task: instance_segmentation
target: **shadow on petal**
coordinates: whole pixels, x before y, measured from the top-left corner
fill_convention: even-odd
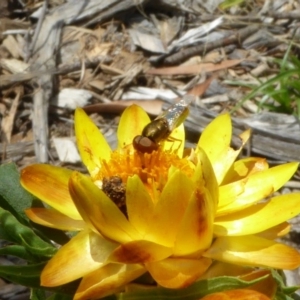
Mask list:
[[[137,241],[133,241],[119,246],[112,254],[109,259],[110,261],[124,263],[143,263],[160,260],[164,259],[169,256],[173,254],[173,249],[148,241],[144,240],[139,240]]]
[[[114,202],[101,190],[94,184],[90,178],[78,172],[73,172],[69,182],[69,187],[70,193],[77,208],[85,222],[88,224],[93,231],[97,231],[112,240],[122,243],[130,241],[140,236],[133,226],[130,223]]]
[[[106,261],[108,257],[117,245],[92,232],[82,231],[74,237],[66,244],[59,249],[59,250],[47,264],[43,270],[41,276],[41,285],[49,287],[61,285],[75,280],[86,275],[102,266]]]
[[[82,280],[78,288],[74,297],[74,300],[92,299],[96,299],[104,297],[124,290],[124,286],[140,276],[146,272],[145,268],[140,265],[133,264],[129,265],[117,264],[110,263],[91,273],[85,276]]]
[[[50,206],[54,208],[58,211],[74,219],[78,220],[82,219],[75,206],[69,192],[68,186],[68,182],[71,175],[72,171],[64,168],[43,164],[36,164],[24,168],[21,172],[21,184],[25,189]]]
[[[85,228],[85,223],[81,220],[75,220],[53,209],[41,208],[30,208],[25,211],[26,214],[30,220],[38,224],[52,228],[63,230],[73,231],[77,231],[81,230]]]
[[[109,160],[111,154],[111,150],[109,145],[104,137],[97,127],[93,122],[81,108],[77,108],[75,112],[75,130],[78,149],[83,162],[89,171],[92,177],[98,172],[101,167],[101,160]]]
[[[183,288],[188,286],[194,282],[208,269],[212,262],[212,260],[207,258],[193,259],[173,258],[169,258],[164,260],[146,264],[147,269],[158,284],[164,287],[169,288]]]
[[[119,124],[117,133],[118,141],[118,148],[120,149],[132,144],[134,137],[141,134],[144,127],[151,121],[149,117],[145,111],[140,107],[136,105],[133,105],[126,108],[121,117]]]
[[[204,256],[221,261],[248,266],[269,267],[279,269],[294,269],[300,266],[300,253],[294,248],[276,242],[252,235],[236,237],[220,237],[216,239],[212,245],[203,255]]]

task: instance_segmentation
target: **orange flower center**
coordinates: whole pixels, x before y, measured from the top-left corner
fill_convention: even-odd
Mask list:
[[[136,151],[132,152],[132,150],[126,149],[122,149],[113,151],[109,162],[105,161],[102,161],[102,167],[96,179],[94,180],[103,180],[103,178],[111,178],[112,176],[116,176],[122,179],[122,182],[126,184],[128,177],[135,175],[138,175],[148,190],[153,200],[161,192],[168,179],[168,172],[170,167],[173,166],[183,172],[188,176],[191,177],[193,173],[193,169],[189,160],[185,158],[180,158],[174,153],[159,149],[150,153],[143,153]]]

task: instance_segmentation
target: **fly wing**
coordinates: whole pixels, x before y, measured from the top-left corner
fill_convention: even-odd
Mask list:
[[[196,98],[192,95],[185,95],[179,102],[173,105],[157,117],[156,119],[165,119],[168,125],[169,129],[170,133],[171,132],[181,124],[187,117],[189,113],[189,106],[192,101]]]

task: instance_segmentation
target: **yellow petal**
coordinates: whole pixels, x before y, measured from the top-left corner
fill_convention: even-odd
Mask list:
[[[147,190],[144,185],[139,176],[135,175],[128,178],[126,188],[126,204],[128,217],[129,221],[135,228],[143,236],[147,230],[150,224],[153,217],[154,208],[154,204]]]
[[[110,147],[106,141],[104,137],[98,128],[86,114],[81,108],[77,108],[75,112],[75,130],[78,148],[83,162],[87,168],[92,177],[96,175],[101,167],[101,160],[109,161],[111,153]]]
[[[208,268],[211,264],[211,260],[203,257],[199,259],[169,258],[164,260],[146,264],[146,268],[157,283],[162,286],[168,288],[183,288],[188,286],[197,280]]]
[[[40,208],[30,208],[25,211],[26,214],[30,220],[41,225],[45,226],[62,230],[74,231],[78,231],[83,229],[84,227],[85,229],[85,223],[81,220],[75,220],[70,218],[65,215],[60,213],[57,211],[52,209]]]
[[[169,137],[163,144],[163,149],[164,151],[168,151],[170,150],[176,152],[179,157],[182,158],[185,144],[185,131],[183,123],[178,126],[178,127],[174,129]]]
[[[292,218],[300,213],[300,193],[296,193],[294,194],[286,194],[271,198],[268,202],[256,204],[236,213],[231,214],[221,217],[215,219],[214,232],[217,236],[234,236],[255,234],[277,225]]]
[[[24,168],[21,172],[21,183],[23,187],[35,196],[50,206],[54,208],[58,211],[76,220],[80,220],[82,219],[75,206],[71,197],[69,193],[68,186],[68,182],[71,175],[72,171],[64,168],[43,164],[36,164]]]
[[[235,200],[228,205],[218,208],[217,216],[219,216],[241,210],[245,208],[254,204],[260,200],[268,196],[272,193],[276,191],[284,185],[292,176],[298,168],[298,163],[294,162],[281,165],[277,166],[261,172],[256,173],[252,175],[249,178],[241,180],[243,181],[247,180],[244,188],[244,192],[233,197]]]
[[[217,209],[219,200],[219,189],[217,180],[212,166],[205,152],[200,148],[199,147],[198,152],[197,159],[198,161],[192,178],[198,188],[205,187],[206,187],[207,191],[209,191],[214,209],[213,208],[213,213],[215,213]]]
[[[243,178],[248,177],[252,174],[263,171],[268,169],[268,164],[266,159],[265,158],[255,157],[249,157],[242,159],[235,162],[230,169],[222,182],[222,186],[223,185],[236,181],[237,181]]]
[[[119,125],[117,134],[118,138],[118,147],[119,149],[132,144],[134,137],[141,134],[144,128],[150,121],[150,119],[146,112],[140,107],[136,105],[133,105],[126,108],[121,117]]]
[[[41,276],[41,285],[51,287],[65,284],[84,276],[102,266],[106,261],[111,252],[116,248],[116,244],[115,244],[92,232],[82,231],[72,238],[68,243],[61,247],[57,253],[47,264],[43,270]]]
[[[192,254],[199,251],[207,249],[210,245],[212,241],[213,235],[213,221],[214,209],[213,202],[208,192],[203,189],[196,189],[192,197],[189,201],[189,204],[183,219],[180,225],[178,234],[176,240],[175,244],[174,253],[176,256],[180,256]]]
[[[229,114],[221,114],[215,118],[212,122],[207,125],[200,138],[198,144],[198,146],[204,149],[208,156],[212,158],[216,156],[216,152],[218,152],[225,147],[229,146],[231,142],[232,128],[231,120]]]
[[[277,225],[264,231],[260,232],[257,234],[255,235],[268,239],[273,240],[279,237],[281,237],[289,233],[291,229],[291,224],[287,223],[289,222],[284,222],[282,223]]]
[[[172,254],[172,249],[163,246],[149,241],[143,240],[138,240],[121,245],[113,252],[109,259],[109,260],[113,262],[126,263],[132,264],[133,263],[143,263],[155,261],[164,259]]]
[[[238,181],[227,184],[219,187],[219,202],[217,211],[217,215],[220,215],[221,213],[222,208],[226,207],[227,205],[231,204],[236,201],[237,197],[242,194],[245,190],[246,182],[247,184],[247,179],[243,179]]]
[[[69,185],[70,193],[78,210],[87,224],[91,225],[91,229],[99,231],[103,235],[114,241],[124,243],[140,237],[138,233],[131,224],[130,224],[125,216],[111,199],[107,197],[105,193],[96,186],[89,177],[83,175],[78,172],[73,172],[71,176]]]
[[[177,170],[168,181],[163,190],[159,200],[155,207],[153,218],[150,222],[149,231],[145,236],[146,239],[168,247],[173,247],[178,230],[188,204],[188,202],[194,190],[194,183],[181,171]]]
[[[247,266],[268,267],[282,269],[294,269],[300,266],[300,255],[297,250],[291,247],[281,244],[259,237],[249,235],[251,236],[233,237],[221,237],[217,238],[211,247],[203,255],[203,256],[225,262]]]
[[[237,150],[235,150],[230,147],[232,132],[232,127],[230,118],[230,114],[223,114],[214,119],[205,129],[202,134],[199,140],[198,144],[198,148],[202,148],[205,152],[209,158],[211,162],[215,172],[218,183],[220,184],[233,163],[240,152],[243,146],[248,139],[250,135],[250,131],[246,131],[240,136],[242,143],[241,147]]]
[[[136,264],[127,265],[121,264],[114,264],[110,263],[91,273],[85,276],[82,280],[75,294],[74,300],[93,299],[98,299],[113,294],[115,294],[123,290],[124,290],[124,286],[140,276],[147,271],[145,269],[143,266]]]

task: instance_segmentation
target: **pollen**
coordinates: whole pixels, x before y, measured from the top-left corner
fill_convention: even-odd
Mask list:
[[[159,149],[150,153],[142,153],[138,151],[126,149],[116,150],[112,153],[110,161],[102,161],[102,167],[97,177],[97,180],[103,180],[103,178],[109,178],[113,176],[117,176],[122,179],[122,182],[126,184],[128,177],[135,175],[138,175],[149,191],[153,195],[161,192],[168,179],[168,176],[170,167],[174,167],[181,170],[183,172],[189,177],[191,177],[193,173],[193,168],[190,161],[185,158],[179,158],[177,154]]]

